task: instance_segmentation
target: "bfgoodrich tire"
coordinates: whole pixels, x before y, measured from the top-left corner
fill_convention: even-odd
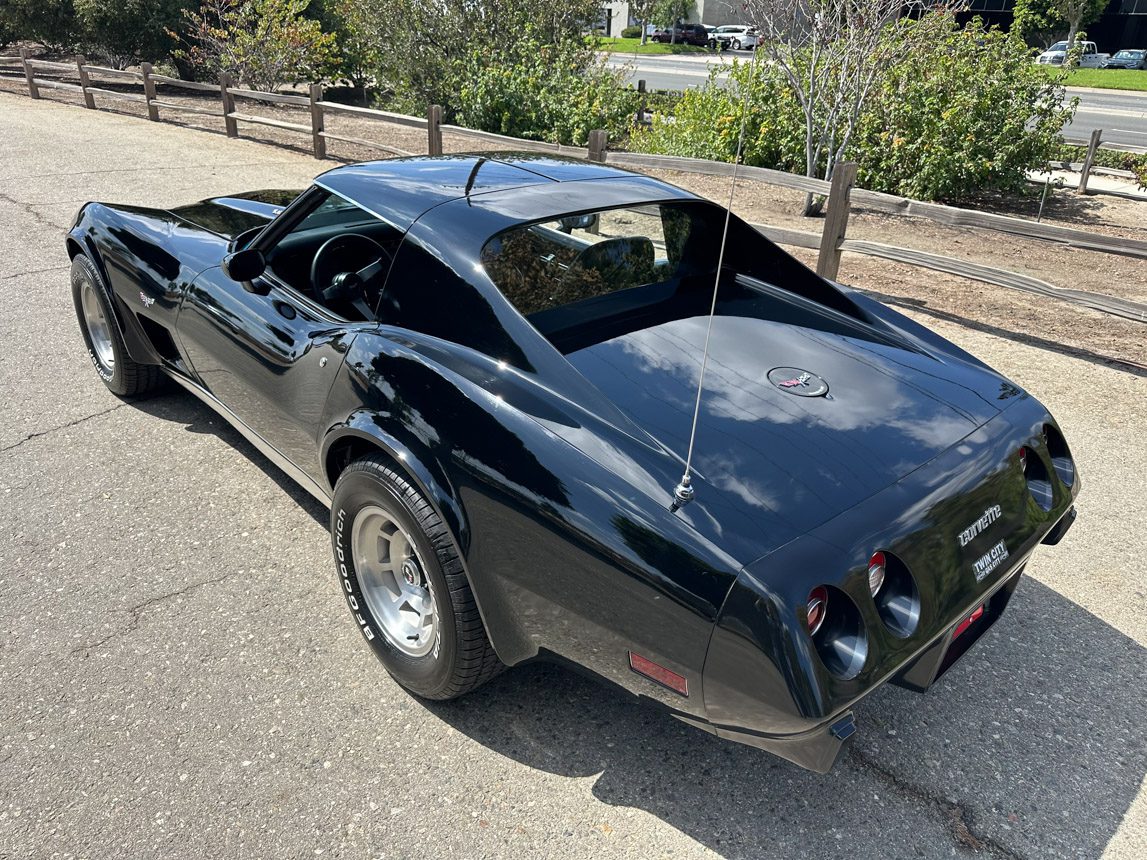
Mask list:
[[[444,700],[461,696],[479,687],[504,668],[490,644],[449,531],[423,495],[380,455],[369,455],[350,464],[337,479],[331,511],[332,546],[341,589],[361,634],[392,677],[407,690],[429,699]]]
[[[164,380],[159,367],[140,364],[131,359],[124,343],[110,298],[95,267],[85,255],[79,253],[73,261],[70,274],[72,295],[81,331],[89,357],[97,373],[110,391],[119,396],[144,396],[161,387]]]

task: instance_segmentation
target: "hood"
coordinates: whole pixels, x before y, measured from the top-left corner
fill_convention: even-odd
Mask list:
[[[275,217],[301,193],[300,191],[265,190],[234,195],[211,198],[192,204],[167,210],[178,217],[230,241],[251,228],[262,227]]]
[[[1020,390],[985,368],[868,340],[754,318],[718,316],[714,321],[694,454],[696,500],[680,512],[735,552],[767,551],[839,514],[924,465],[998,414]],[[568,360],[641,428],[662,445],[684,458],[687,448],[708,318],[693,317],[626,334],[567,355]],[[801,371],[822,378],[829,388],[824,396],[802,396],[795,391],[812,392],[812,385],[779,385],[798,378]]]

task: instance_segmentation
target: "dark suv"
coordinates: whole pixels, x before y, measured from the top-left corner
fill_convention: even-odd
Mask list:
[[[702,24],[677,24],[672,28],[663,29],[652,37],[654,41],[666,43],[675,42],[679,44],[687,44],[701,46],[709,46],[710,36],[707,30]]]

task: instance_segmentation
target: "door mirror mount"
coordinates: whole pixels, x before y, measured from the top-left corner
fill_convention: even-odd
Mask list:
[[[265,293],[266,289],[261,289],[252,282],[266,271],[266,261],[262,252],[252,248],[245,248],[229,254],[225,256],[222,262],[222,270],[228,278],[241,284],[247,292],[258,293]]]

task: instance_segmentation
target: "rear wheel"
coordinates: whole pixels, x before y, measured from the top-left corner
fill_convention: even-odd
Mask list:
[[[78,254],[73,261],[70,274],[73,299],[83,338],[91,361],[100,378],[111,392],[119,396],[139,396],[148,394],[161,386],[163,379],[159,367],[137,363],[130,358],[115,317],[110,298],[94,266],[84,254]]]
[[[331,511],[333,548],[342,590],[359,630],[392,677],[410,692],[431,699],[450,699],[468,693],[499,673],[503,667],[490,644],[459,557],[447,528],[417,488],[392,469],[385,456],[371,455],[351,463],[337,479]]]

